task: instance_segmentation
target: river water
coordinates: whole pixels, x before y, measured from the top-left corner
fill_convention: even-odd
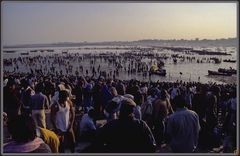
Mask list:
[[[208,74],[208,70],[212,70],[216,71],[220,68],[228,68],[232,67],[233,69],[237,69],[237,63],[221,62],[220,64],[216,64],[211,61],[210,62],[206,61],[211,57],[215,57],[223,60],[226,59],[237,59],[237,50],[233,47],[229,47],[220,49],[216,47],[205,47],[206,49],[214,51],[221,50],[230,54],[225,56],[213,55],[200,55],[192,53],[189,54],[185,53],[178,53],[168,50],[153,50],[152,53],[160,55],[169,56],[170,58],[162,61],[165,63],[164,70],[165,68],[168,74],[164,77],[156,75],[152,75],[151,77],[144,77],[141,73],[137,74],[129,74],[126,72],[120,70],[119,75],[115,77],[124,80],[135,79],[143,81],[149,81],[147,80],[158,81],[173,81],[180,80],[188,82],[189,81],[198,81],[206,83],[209,82],[223,83],[207,76]],[[67,51],[69,54],[73,54],[77,53],[80,55],[87,53],[95,54],[102,53],[113,53],[121,56],[121,54],[127,52],[131,52],[134,56],[134,51],[130,50],[134,47],[124,46],[124,47],[129,49],[107,49],[107,47],[117,48],[115,46],[83,46],[79,47],[58,47],[36,48],[26,48],[4,49],[5,50],[15,50],[15,53],[2,53],[2,58],[5,59],[21,57],[25,57],[42,56],[52,56],[56,54],[61,55],[63,51]],[[101,68],[107,71],[113,71],[114,69],[112,65],[110,65],[106,62],[97,59],[95,63],[95,70],[100,63]],[[74,69],[81,64],[84,68],[84,70],[88,69],[90,72],[90,67],[89,60],[85,59],[79,63],[76,61],[70,61],[70,64],[73,65],[73,69]],[[185,60],[185,61],[178,60],[177,64],[174,63],[171,57],[172,54],[179,54],[179,56],[187,57],[195,57],[196,59],[192,61]],[[22,64],[18,64],[20,72],[29,72],[31,67]],[[140,61],[147,63],[151,67],[150,62],[154,63],[157,60],[146,57]],[[15,66],[15,65],[11,66],[4,66],[4,71],[13,71]],[[45,51],[41,52],[40,51],[34,52],[30,52],[32,50],[40,50],[54,49],[54,52],[49,52]],[[31,68],[39,68],[43,64],[37,63],[34,67],[32,66]],[[25,52],[29,52],[28,56],[20,55]],[[203,60],[203,63],[197,63],[197,59]],[[57,71],[63,68],[60,66],[56,66]],[[194,49],[202,49],[204,48],[198,47],[194,47]],[[45,66],[50,67],[51,63],[49,65],[45,63]],[[85,73],[80,73],[80,75],[85,74]]]

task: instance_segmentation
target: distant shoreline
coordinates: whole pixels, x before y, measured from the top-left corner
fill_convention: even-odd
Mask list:
[[[85,46],[206,46],[225,47],[237,47],[238,43],[237,38],[230,38],[226,39],[220,39],[212,40],[208,39],[198,40],[199,39],[191,40],[183,40],[185,39],[177,40],[150,40],[150,39],[134,41],[118,41],[98,42],[81,42],[77,43],[71,42],[55,43],[35,44],[31,44],[13,45],[3,46],[4,49],[13,48],[35,48],[40,47],[38,48],[49,47],[66,47]]]

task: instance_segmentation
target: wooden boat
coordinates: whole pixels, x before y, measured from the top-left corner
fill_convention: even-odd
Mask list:
[[[229,68],[231,69],[220,68],[219,67],[218,72],[224,73],[237,74],[237,70],[235,69]]]
[[[37,52],[37,50],[32,50],[29,52]]]
[[[29,55],[29,53],[27,52],[23,52],[25,53],[21,53],[21,55]]]
[[[218,64],[222,62],[218,59],[216,59],[215,62],[215,64]]]
[[[50,49],[46,51],[50,52],[54,52],[54,50]]]
[[[157,65],[152,65],[150,69],[149,74],[153,74],[161,76],[166,76],[166,70],[158,67]]]
[[[237,61],[235,60],[226,59],[224,60],[223,61],[223,62],[227,62],[234,63]]]
[[[164,69],[160,69],[158,70],[149,72],[152,74],[158,75],[161,76],[166,76],[166,70]]]
[[[15,53],[17,51],[10,50],[8,51],[4,51],[4,53]]]
[[[208,75],[215,75],[228,76],[232,76],[232,74],[230,73],[223,73],[221,72],[208,70]]]

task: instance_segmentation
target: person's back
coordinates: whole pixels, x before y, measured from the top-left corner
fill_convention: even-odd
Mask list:
[[[44,105],[47,104],[48,104],[47,98],[46,95],[45,95],[41,93],[37,93],[31,97],[31,106],[32,110],[40,110],[44,109]]]
[[[216,127],[218,123],[217,122],[217,98],[212,92],[208,92],[206,98],[206,119],[207,125],[209,132],[212,132],[215,127]]]
[[[174,99],[178,94],[178,90],[176,86],[174,86],[171,91],[171,96],[170,94],[171,99]]]
[[[165,118],[167,117],[168,113],[167,102],[165,100],[159,99],[160,100],[156,100],[153,104],[153,111],[152,115],[153,123],[153,133],[155,137],[157,143],[160,144],[164,141],[165,137],[164,132],[165,134]]]
[[[136,105],[133,107],[128,103],[134,103],[132,100],[128,99],[124,100],[121,106],[120,114],[120,118],[119,119],[113,120],[106,124],[103,128],[99,129],[97,136],[97,141],[101,146],[105,145],[105,146],[101,148],[104,148],[104,152],[117,153],[123,152],[126,153],[140,153],[145,152],[149,153],[151,152],[155,152],[155,140],[150,129],[144,121],[135,119],[132,115],[133,115],[134,108]]]
[[[117,91],[119,95],[124,95],[125,93],[125,87],[123,83],[119,82],[116,87]]]
[[[15,84],[14,80],[9,80],[7,84],[8,85],[3,88],[3,105],[4,113],[5,111],[8,115],[8,118],[13,118],[19,114],[20,106],[21,106],[20,97],[19,93],[16,88],[16,84]]]
[[[124,120],[119,119],[111,121],[105,125],[99,135],[101,135],[102,138],[107,145],[106,146],[106,151],[104,152],[118,153],[120,152],[129,153],[154,152],[154,148],[153,141],[154,143],[154,138],[153,138],[149,128],[145,122],[141,120],[134,120],[128,119],[130,120]]]
[[[46,128],[46,121],[45,108],[49,109],[48,108],[49,106],[48,100],[46,96],[47,95],[45,95],[41,93],[42,89],[42,85],[41,84],[37,84],[35,88],[36,94],[31,97],[30,104],[32,112],[32,116],[36,123],[39,127]]]
[[[84,133],[88,133],[87,132],[92,130],[96,130],[96,127],[93,120],[89,114],[87,113],[85,114],[84,114],[80,122],[80,130],[82,134]],[[93,110],[89,110],[90,112]]]
[[[36,125],[34,121],[30,116],[18,115],[13,119],[9,120],[8,125],[8,130],[11,135],[12,139],[13,140],[4,145],[3,150],[4,153],[50,153],[52,152],[50,148],[41,138],[37,137],[36,132]]]
[[[76,111],[79,111],[80,106],[82,106],[83,98],[83,89],[82,85],[84,85],[80,82],[78,82],[77,86],[73,89],[73,93],[76,97],[75,102]]]
[[[203,94],[199,93],[198,93],[193,96],[192,105],[192,110],[196,112],[199,116],[201,118],[205,117],[206,112],[206,108],[205,104],[206,106],[205,101],[206,103],[205,96]]]
[[[167,132],[170,137],[170,145],[173,151],[179,153],[183,153],[181,152],[188,153],[193,152],[197,145],[199,132],[200,128],[199,119],[198,115],[193,111],[189,110],[188,109],[184,107],[184,101],[183,97],[179,96],[175,97],[177,109],[172,115],[171,114],[167,122]]]

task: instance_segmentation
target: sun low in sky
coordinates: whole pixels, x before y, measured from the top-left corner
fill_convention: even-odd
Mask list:
[[[165,3],[161,2],[151,3],[137,3],[117,2],[113,3],[107,2],[102,3],[64,2],[2,2],[2,37],[3,45],[28,44],[48,43],[67,42],[81,42],[86,41],[90,42],[107,41],[129,41],[145,39],[193,39],[197,38],[202,39],[213,39],[237,37],[237,2],[225,3]]]

